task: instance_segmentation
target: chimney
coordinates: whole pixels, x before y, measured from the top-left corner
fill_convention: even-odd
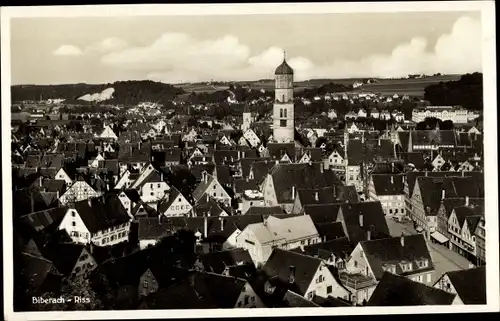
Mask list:
[[[394,184],[394,176],[391,175],[390,178],[391,184]]]
[[[221,223],[221,231],[224,231],[224,222],[225,222],[223,217],[219,217],[219,219]]]
[[[466,171],[462,170],[461,175],[463,177],[465,177],[465,172]]]
[[[320,162],[320,173],[324,173],[324,163],[322,162]]]
[[[360,227],[363,227],[363,215],[361,215],[363,214],[359,215],[359,223]]]
[[[205,172],[204,175],[204,182],[207,183],[208,183],[208,173]]]
[[[428,171],[426,169],[425,173],[425,177],[428,177]]]
[[[378,146],[381,146],[381,140],[379,136],[378,141]]]
[[[444,189],[442,191],[442,195],[441,199],[444,200],[445,199],[446,193]]]
[[[370,241],[371,239],[371,230],[368,230],[367,233],[367,240]]]
[[[39,178],[39,186],[42,187],[43,183],[43,178],[41,175]]]
[[[276,160],[275,163],[276,165],[279,164],[279,160]]]
[[[133,149],[131,145],[129,149],[130,151],[130,155],[131,157],[133,153]]]
[[[288,282],[291,284],[295,283],[295,266],[291,265],[290,267],[289,265],[289,271]]]
[[[404,235],[402,232],[400,239],[401,246],[404,247]]]
[[[465,206],[469,206],[469,196],[466,196],[465,199]]]
[[[204,238],[206,238],[208,234],[208,219],[206,215],[204,218],[204,229],[203,234]]]
[[[88,202],[88,206],[91,207],[92,207],[92,198],[88,198],[87,200]]]
[[[161,182],[163,182],[163,177],[164,179],[163,173],[164,175],[163,170],[161,170],[160,173],[161,178]]]
[[[292,186],[292,200],[296,199],[295,198],[295,186]]]
[[[319,200],[319,194],[316,190],[315,195],[315,201],[318,202]]]
[[[310,159],[309,162],[309,166],[312,166],[313,163]]]
[[[394,163],[391,163],[391,172],[394,173],[395,171],[395,167]]]

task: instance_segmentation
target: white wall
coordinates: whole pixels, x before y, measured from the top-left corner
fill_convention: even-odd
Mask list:
[[[350,292],[337,282],[325,264],[322,262],[320,266],[316,272],[313,279],[306,292],[304,297],[308,298],[309,293],[314,293],[318,296],[325,298],[329,297],[328,296],[344,298],[344,299],[349,300]],[[319,280],[320,274],[323,279],[320,283]],[[328,287],[331,286],[331,292],[328,292]]]

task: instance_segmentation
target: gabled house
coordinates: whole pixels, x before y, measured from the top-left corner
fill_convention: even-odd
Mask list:
[[[108,125],[104,125],[104,126],[101,132],[100,133],[96,133],[96,137],[107,139],[117,140],[118,138],[118,137],[111,127]]]
[[[64,205],[69,205],[81,201],[86,200],[100,196],[102,194],[95,191],[84,179],[79,179],[72,184],[59,198],[59,202]]]
[[[97,267],[97,263],[89,251],[84,245],[68,243],[50,243],[41,248],[41,252],[44,257],[52,262],[56,268],[62,275],[66,279],[74,279],[80,277],[88,277],[93,270]]]
[[[400,219],[405,216],[405,209],[404,182],[404,175],[400,174],[371,174],[368,190],[368,197],[372,200],[380,202],[386,216],[393,217]]]
[[[116,244],[127,241],[130,228],[130,218],[126,210],[115,194],[111,196],[107,196],[105,200],[91,199],[74,203],[72,207],[68,209],[64,217],[58,227],[58,230],[65,230],[74,243],[83,244],[87,244],[91,243],[97,246],[107,246]]]
[[[372,240],[363,241],[358,244],[353,251],[346,265],[346,270],[350,273],[358,273],[375,279],[380,280],[385,272],[404,276],[412,280],[426,284],[431,284],[432,273],[434,272],[434,265],[424,237],[420,234]]]
[[[448,222],[448,228],[449,242],[450,249],[465,257],[472,262],[476,262],[477,251],[476,246],[476,239],[475,232],[479,223],[484,216],[485,210],[483,206],[477,206],[470,203],[468,197],[466,197],[465,205],[455,207],[450,215]]]
[[[193,197],[196,202],[203,198],[206,194],[213,198],[224,203],[228,207],[231,203],[231,198],[228,193],[217,179],[217,178],[209,174],[208,172],[204,171],[202,175],[202,180],[193,192]]]
[[[255,265],[258,266],[264,264],[271,254],[274,248],[279,247],[279,248],[289,250],[305,245],[313,244],[321,242],[318,231],[310,217],[306,215],[291,217],[281,219],[274,216],[270,216],[262,222],[247,225],[235,239],[236,247],[248,250]]]
[[[456,299],[458,304],[472,305],[487,304],[486,295],[486,267],[477,267],[464,270],[451,271],[443,274],[436,282],[433,287],[456,295]]]
[[[291,213],[295,200],[297,189],[316,189],[341,185],[341,183],[332,171],[324,171],[323,163],[310,163],[308,164],[276,164],[267,175],[262,185],[262,191],[264,195],[265,206],[280,206],[284,208],[287,213]]]
[[[158,207],[158,212],[168,217],[175,216],[182,216],[186,215],[190,213],[193,207],[185,197],[174,187],[172,187],[169,194],[167,199],[163,200]]]
[[[275,279],[275,287],[282,287],[297,294],[311,301],[317,296],[325,298],[330,297],[337,298],[341,298],[348,301],[351,299],[351,292],[343,286],[330,270],[328,266],[321,259],[283,249],[275,248],[262,269],[267,276],[271,279]]]
[[[367,303],[368,306],[412,306],[435,305],[453,305],[460,304],[456,295],[412,280],[389,272],[384,272],[375,290]]]

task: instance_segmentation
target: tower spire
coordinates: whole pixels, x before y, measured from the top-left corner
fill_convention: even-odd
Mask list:
[[[286,60],[286,50],[283,50],[283,58],[285,62]]]

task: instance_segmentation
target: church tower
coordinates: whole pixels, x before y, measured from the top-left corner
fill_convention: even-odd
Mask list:
[[[293,83],[293,69],[286,63],[286,58],[285,56],[282,64],[278,66],[275,72],[275,100],[273,108],[273,138],[276,143],[287,143],[294,142],[294,134],[295,130],[294,123]]]

